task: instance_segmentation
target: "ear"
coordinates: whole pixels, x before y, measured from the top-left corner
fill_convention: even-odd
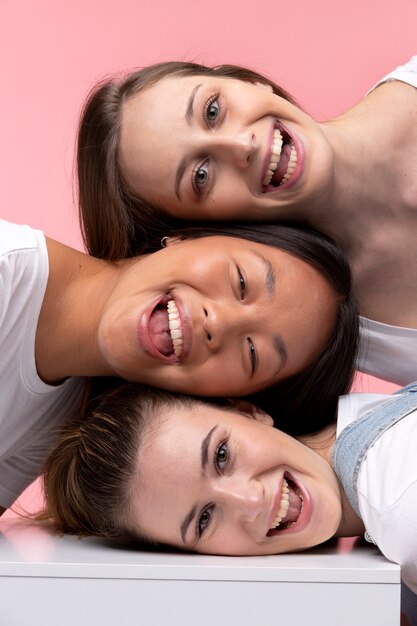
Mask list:
[[[251,418],[264,424],[270,426],[274,426],[273,418],[261,409],[252,403],[246,400],[239,398],[228,398],[228,401],[240,412],[246,416]]]
[[[265,90],[269,92],[269,93],[273,93],[273,89],[271,85],[263,83],[259,81],[255,81],[253,84],[257,87]]]

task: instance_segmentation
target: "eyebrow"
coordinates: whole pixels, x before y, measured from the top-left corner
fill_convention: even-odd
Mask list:
[[[265,288],[270,298],[273,296],[276,284],[276,274],[271,262],[265,257],[261,253],[256,252],[256,254],[261,260],[264,266],[265,270]]]
[[[201,464],[202,472],[204,475],[208,462],[208,454],[211,440],[214,433],[218,427],[216,424],[208,433],[201,443]],[[189,525],[195,516],[196,515],[197,507],[193,506],[191,510],[187,513],[180,525],[180,532],[183,543],[185,543],[185,540]]]
[[[183,176],[185,172],[188,162],[188,158],[183,158],[179,164],[176,174],[175,181],[175,194],[179,201],[181,201],[180,192],[180,188]],[[185,113],[185,118],[189,126],[191,124],[194,114],[194,105],[195,97],[199,88],[201,87],[201,83],[194,87],[189,97]]]
[[[276,284],[276,274],[272,264],[268,259],[261,254],[256,252],[257,256],[261,259],[265,269],[265,288],[270,298],[274,295]],[[273,345],[275,350],[279,356],[280,362],[279,366],[277,369],[276,374],[278,374],[285,366],[288,360],[288,351],[285,343],[281,336],[275,335],[273,339]]]
[[[275,335],[273,339],[273,345],[275,350],[278,354],[280,358],[280,363],[275,375],[277,375],[285,366],[288,360],[288,354],[287,347],[283,339],[279,335]]]
[[[195,86],[190,95],[187,106],[185,114],[185,117],[188,124],[191,124],[194,113],[193,106],[194,108],[194,102],[197,92],[202,85],[201,83]]]

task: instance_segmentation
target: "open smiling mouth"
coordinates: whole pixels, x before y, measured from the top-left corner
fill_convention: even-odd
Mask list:
[[[266,536],[271,536],[283,530],[290,528],[296,524],[303,510],[304,503],[301,491],[287,473],[284,475],[282,485],[280,506],[276,515]]]
[[[291,178],[296,168],[297,162],[297,151],[294,143],[288,132],[282,126],[274,128],[271,157],[268,167],[262,182],[266,192],[271,191],[286,184]]]
[[[183,333],[181,321],[177,306],[174,300],[166,297],[155,306],[149,319],[149,323],[148,327],[151,340],[155,348],[164,356],[179,359],[183,352]]]

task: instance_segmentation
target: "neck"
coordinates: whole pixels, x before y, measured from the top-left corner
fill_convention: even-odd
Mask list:
[[[112,375],[101,358],[97,338],[97,331],[101,315],[107,299],[113,288],[120,272],[120,267],[116,264],[94,258],[52,240],[47,240],[49,263],[49,274],[47,287],[37,327],[35,351],[38,374],[46,383],[55,384],[70,376]]]
[[[417,161],[416,147],[417,139],[416,123],[415,90],[401,82],[383,84],[349,110],[334,120],[319,124],[332,153],[331,170],[325,185],[325,201],[311,205],[305,209],[309,224],[335,238],[347,254],[352,264],[364,254],[364,241],[368,244],[375,236],[380,240],[381,234],[392,229],[392,224],[405,215],[407,210],[404,187],[405,178],[413,182],[411,175]]]
[[[365,529],[363,522],[357,515],[352,506],[351,506],[342,486],[338,479],[342,509],[342,516],[340,524],[336,534],[337,537],[357,536],[363,533]],[[300,438],[300,441],[313,450],[326,461],[332,467],[331,457],[333,448],[336,438],[336,424],[331,424],[318,433]]]

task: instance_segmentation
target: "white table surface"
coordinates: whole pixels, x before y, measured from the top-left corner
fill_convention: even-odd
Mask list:
[[[400,610],[400,568],[385,559],[374,546],[366,545],[355,546],[346,553],[342,553],[336,544],[297,554],[256,557],[219,557],[178,553],[144,552],[116,549],[92,538],[80,540],[72,536],[55,537],[42,530],[4,519],[0,521],[0,626],[43,625],[78,626],[126,624],[211,626],[234,623],[244,626],[294,625],[323,626],[398,626]]]

